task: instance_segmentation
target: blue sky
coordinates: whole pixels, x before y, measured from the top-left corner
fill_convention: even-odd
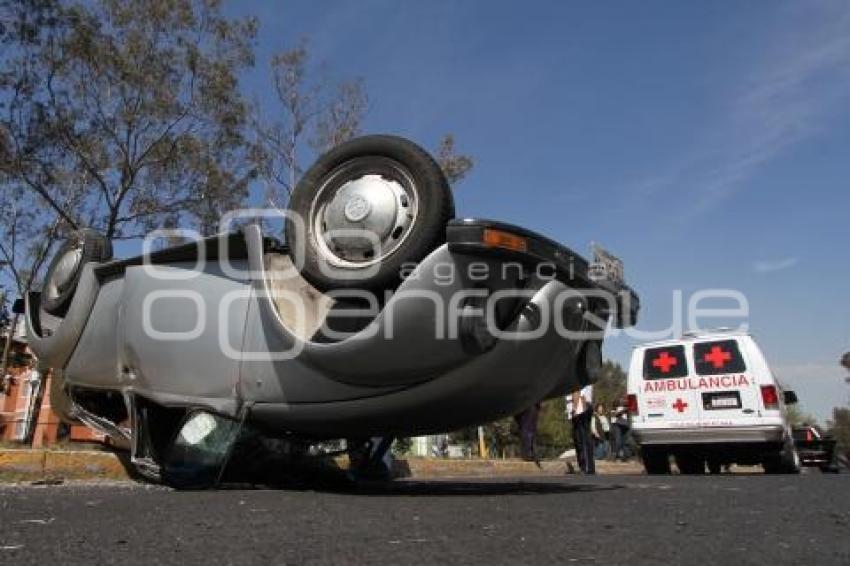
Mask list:
[[[443,133],[454,132],[461,149],[475,157],[475,170],[456,190],[458,215],[488,217],[513,222],[540,231],[583,253],[590,241],[598,241],[625,259],[628,279],[643,297],[642,328],[659,329],[670,325],[673,289],[681,289],[686,299],[699,288],[726,288],[741,291],[750,303],[749,325],[778,375],[798,389],[804,409],[823,419],[834,405],[847,404],[849,391],[837,359],[850,347],[850,265],[847,261],[850,155],[850,5],[845,2],[633,2],[607,3],[360,0],[356,2],[241,2],[227,6],[230,13],[260,16],[257,68],[245,77],[245,85],[267,111],[272,110],[267,64],[272,53],[291,47],[301,36],[309,38],[314,56],[338,78],[363,77],[371,101],[364,131],[397,133],[432,148]],[[625,364],[634,341],[619,336],[606,341],[606,355]]]

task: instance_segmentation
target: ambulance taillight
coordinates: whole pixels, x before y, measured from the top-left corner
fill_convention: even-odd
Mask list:
[[[779,399],[777,389],[774,385],[761,385],[761,393],[763,402],[765,409],[777,409],[779,404]]]
[[[637,395],[633,394],[628,394],[625,400],[625,404],[628,411],[631,415],[636,416],[639,414]]]

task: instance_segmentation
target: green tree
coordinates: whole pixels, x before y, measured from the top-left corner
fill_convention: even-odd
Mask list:
[[[9,302],[37,287],[47,259],[60,234],[69,227],[64,217],[82,201],[80,187],[72,178],[64,177],[50,206],[45,207],[43,197],[28,183],[29,177],[19,175],[14,162],[20,155],[21,129],[26,126],[36,130],[38,118],[30,113],[41,109],[31,105],[42,79],[41,53],[56,41],[61,23],[59,4],[53,0],[0,0],[0,188],[0,284],[6,286]],[[9,362],[12,333],[8,332],[3,340],[0,358],[0,376],[4,376]],[[17,328],[19,315],[14,313],[8,321],[10,329]]]
[[[253,63],[252,43],[257,24],[252,20],[230,20],[221,15],[217,0],[101,0],[93,2],[50,4],[50,34],[42,41],[30,41],[25,33],[12,40],[0,70],[3,110],[0,120],[4,153],[0,168],[8,183],[14,183],[38,195],[42,205],[73,227],[84,225],[95,227],[111,238],[139,237],[146,229],[180,222],[187,214],[206,231],[210,231],[210,208],[224,209],[243,200],[254,172],[248,161],[245,134],[250,109],[239,92],[237,74]],[[69,183],[82,188],[82,197],[67,207]],[[33,3],[19,0],[20,6]]]
[[[608,360],[603,362],[600,374],[594,386],[594,404],[600,403],[609,409],[620,401],[626,395],[626,384],[627,376],[625,371],[618,363]]]
[[[488,452],[490,457],[516,457],[519,453],[519,446],[518,429],[515,421],[513,417],[509,417],[490,423],[484,427],[484,434]]]
[[[9,125],[25,120],[14,103],[29,96],[34,85],[35,70],[38,66],[38,54],[55,38],[58,26],[57,3],[52,0],[0,0],[0,285],[5,287],[2,308],[16,298],[23,296],[37,284],[39,275],[53,245],[65,224],[55,211],[44,212],[44,202],[16,176],[9,174],[11,162],[15,156],[17,142]],[[9,360],[12,332],[5,335],[0,348],[0,378],[5,375]],[[57,202],[63,210],[74,206],[75,201],[66,197],[79,191],[72,181],[64,189],[65,198]],[[10,330],[17,327],[19,316],[7,314],[7,325]]]
[[[799,405],[790,405],[786,407],[787,417],[791,426],[800,426],[804,424],[809,425],[817,425],[817,418],[808,413],[805,413]]]
[[[554,399],[550,399],[542,403],[538,423],[538,432],[535,445],[539,457],[543,459],[557,458],[562,453],[572,446],[571,432],[571,424],[566,420],[565,400],[562,396]]]
[[[833,409],[833,418],[828,423],[828,430],[833,435],[837,442],[837,448],[840,452],[850,457],[850,408],[844,407],[837,407]]]

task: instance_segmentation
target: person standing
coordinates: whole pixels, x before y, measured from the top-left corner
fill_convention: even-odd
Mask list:
[[[612,459],[626,461],[630,455],[628,447],[628,436],[630,427],[628,411],[622,402],[613,410],[612,421],[613,434],[615,441],[615,445],[612,451]]]
[[[541,408],[541,403],[538,402],[514,417],[519,429],[520,439],[521,456],[524,461],[534,461],[540,467],[536,454],[534,445],[538,424],[539,413]]]
[[[603,404],[599,403],[597,405],[591,421],[591,430],[593,437],[595,448],[595,456],[596,460],[605,459],[608,455],[610,448],[610,422]]]
[[[572,424],[573,440],[578,466],[582,473],[590,475],[595,474],[595,467],[593,443],[593,437],[591,431],[591,424],[593,412],[592,407],[592,385],[587,385],[567,396],[566,403],[567,415]]]

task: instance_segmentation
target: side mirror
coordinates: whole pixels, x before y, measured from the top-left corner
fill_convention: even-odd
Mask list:
[[[12,308],[12,312],[17,315],[21,315],[25,313],[25,304],[24,299],[19,298],[14,301]]]
[[[798,398],[795,392],[790,390],[783,392],[784,396],[784,403],[787,405],[792,405],[798,403]]]

